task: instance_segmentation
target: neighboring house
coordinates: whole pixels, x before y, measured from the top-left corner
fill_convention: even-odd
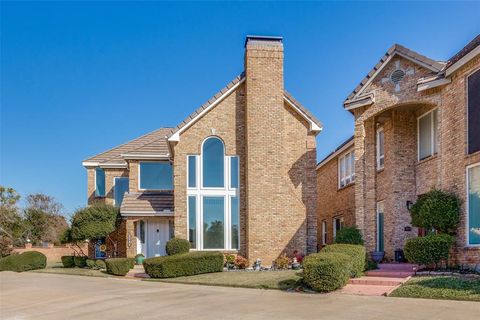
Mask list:
[[[103,201],[120,207],[122,221],[116,233],[112,235],[116,243],[116,248],[107,242],[107,256],[114,255],[132,257],[139,253],[151,257],[165,254],[165,243],[173,236],[190,240],[192,250],[218,250],[244,255],[252,262],[259,257],[265,266],[284,253],[290,254],[295,250],[306,253],[315,252],[317,247],[316,221],[316,136],[322,129],[322,124],[284,89],[283,70],[283,45],[281,37],[248,36],[245,45],[245,71],[176,127],[160,129],[84,161],[88,174],[88,202]],[[91,255],[103,256],[100,243],[92,246]]]
[[[319,193],[317,199],[319,235],[319,244],[332,242],[335,232],[344,225],[356,225],[363,233],[368,251],[378,250],[386,252],[386,257],[393,260],[395,249],[402,249],[407,239],[418,235],[418,230],[412,226],[408,208],[418,197],[434,188],[455,192],[462,199],[461,220],[457,234],[454,261],[458,263],[480,263],[480,34],[448,61],[435,61],[399,45],[392,46],[344,103],[345,109],[352,113],[355,119],[354,136],[317,165],[317,186]]]

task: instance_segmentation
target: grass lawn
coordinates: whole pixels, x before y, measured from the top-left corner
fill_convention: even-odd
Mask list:
[[[397,297],[407,297],[416,298],[437,299],[459,300],[474,301],[480,301],[480,279],[478,278],[474,279],[465,277],[447,276],[425,276],[423,277],[415,277],[410,280],[394,291],[390,296]]]
[[[300,284],[301,278],[301,272],[293,270],[286,270],[284,271],[254,271],[224,272],[203,274],[185,277],[157,279],[144,279],[147,281],[156,281],[177,283],[205,285],[236,287],[253,288],[270,289],[277,289],[284,290],[296,288]]]
[[[29,272],[44,273],[58,274],[73,275],[87,276],[98,277],[114,277],[114,276],[106,273],[105,271],[82,268],[64,268],[61,262],[57,263],[49,263],[45,269],[41,269],[29,271]]]

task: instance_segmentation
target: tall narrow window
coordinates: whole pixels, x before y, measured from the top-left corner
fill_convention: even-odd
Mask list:
[[[204,141],[203,146],[202,154],[203,174],[203,187],[218,188],[223,188],[225,184],[224,183],[224,147],[223,143],[219,138],[211,137]]]
[[[376,247],[377,251],[384,251],[384,203],[385,202],[381,201],[377,203],[377,243]]]
[[[468,78],[468,141],[468,153],[471,154],[480,151],[480,70],[478,70],[472,74]]]
[[[105,188],[105,171],[101,168],[96,168],[95,171],[95,195],[98,197],[104,197],[106,193]]]
[[[239,160],[237,156],[234,156],[230,158],[231,164],[231,169],[230,167],[231,173],[231,183],[230,187],[233,188],[238,188],[239,184],[239,178],[238,180],[239,172],[239,168],[238,163],[239,165]]]
[[[326,245],[327,241],[327,223],[326,221],[322,221],[322,244],[325,245]]]
[[[139,167],[140,173],[139,186],[141,190],[173,190],[173,180],[172,165],[167,162],[140,162]]]
[[[188,156],[188,187],[191,188],[195,188],[196,186],[196,163],[197,157],[195,156]]]
[[[231,197],[231,248],[234,249],[239,249],[239,228],[240,224],[239,217],[239,198],[237,197]]]
[[[224,217],[225,208],[224,197],[203,197],[203,249],[224,249],[224,235],[225,215]]]
[[[188,219],[189,233],[188,238],[192,249],[196,249],[197,248],[196,243],[196,239],[197,235],[196,230],[197,219],[196,198],[195,196],[189,196],[188,199]]]
[[[340,188],[345,186],[355,181],[355,165],[354,150],[352,150],[339,158],[338,167],[339,165],[339,186]]]
[[[120,207],[123,200],[125,192],[126,193],[128,193],[129,189],[129,179],[125,177],[116,177],[114,180],[114,199],[115,205],[116,207]]]
[[[438,130],[438,113],[437,109],[426,113],[418,118],[418,159],[421,160],[425,159],[437,153],[438,146],[438,136],[437,138]]]
[[[333,239],[334,241],[337,233],[337,231],[338,231],[343,228],[343,218],[339,217],[333,219]]]
[[[384,168],[384,132],[383,128],[379,128],[377,131],[377,140],[376,138],[377,146],[377,170],[380,170]]]
[[[467,169],[468,197],[468,227],[468,244],[471,245],[480,246],[480,163],[475,165]]]

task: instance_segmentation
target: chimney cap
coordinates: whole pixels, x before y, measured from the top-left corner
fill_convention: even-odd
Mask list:
[[[246,47],[249,41],[253,41],[268,42],[282,44],[283,40],[283,37],[279,36],[273,36],[253,35],[247,35],[246,38],[245,43],[245,47]]]

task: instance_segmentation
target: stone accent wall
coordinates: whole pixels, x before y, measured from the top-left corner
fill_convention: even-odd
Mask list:
[[[318,192],[317,201],[317,221],[318,219],[317,232],[318,246],[322,246],[322,222],[326,221],[327,240],[326,244],[333,244],[333,219],[337,217],[344,219],[344,226],[352,226],[356,225],[355,218],[355,188],[353,183],[339,189],[338,176],[338,161],[340,157],[351,150],[350,149],[335,157],[317,169],[317,188]]]

